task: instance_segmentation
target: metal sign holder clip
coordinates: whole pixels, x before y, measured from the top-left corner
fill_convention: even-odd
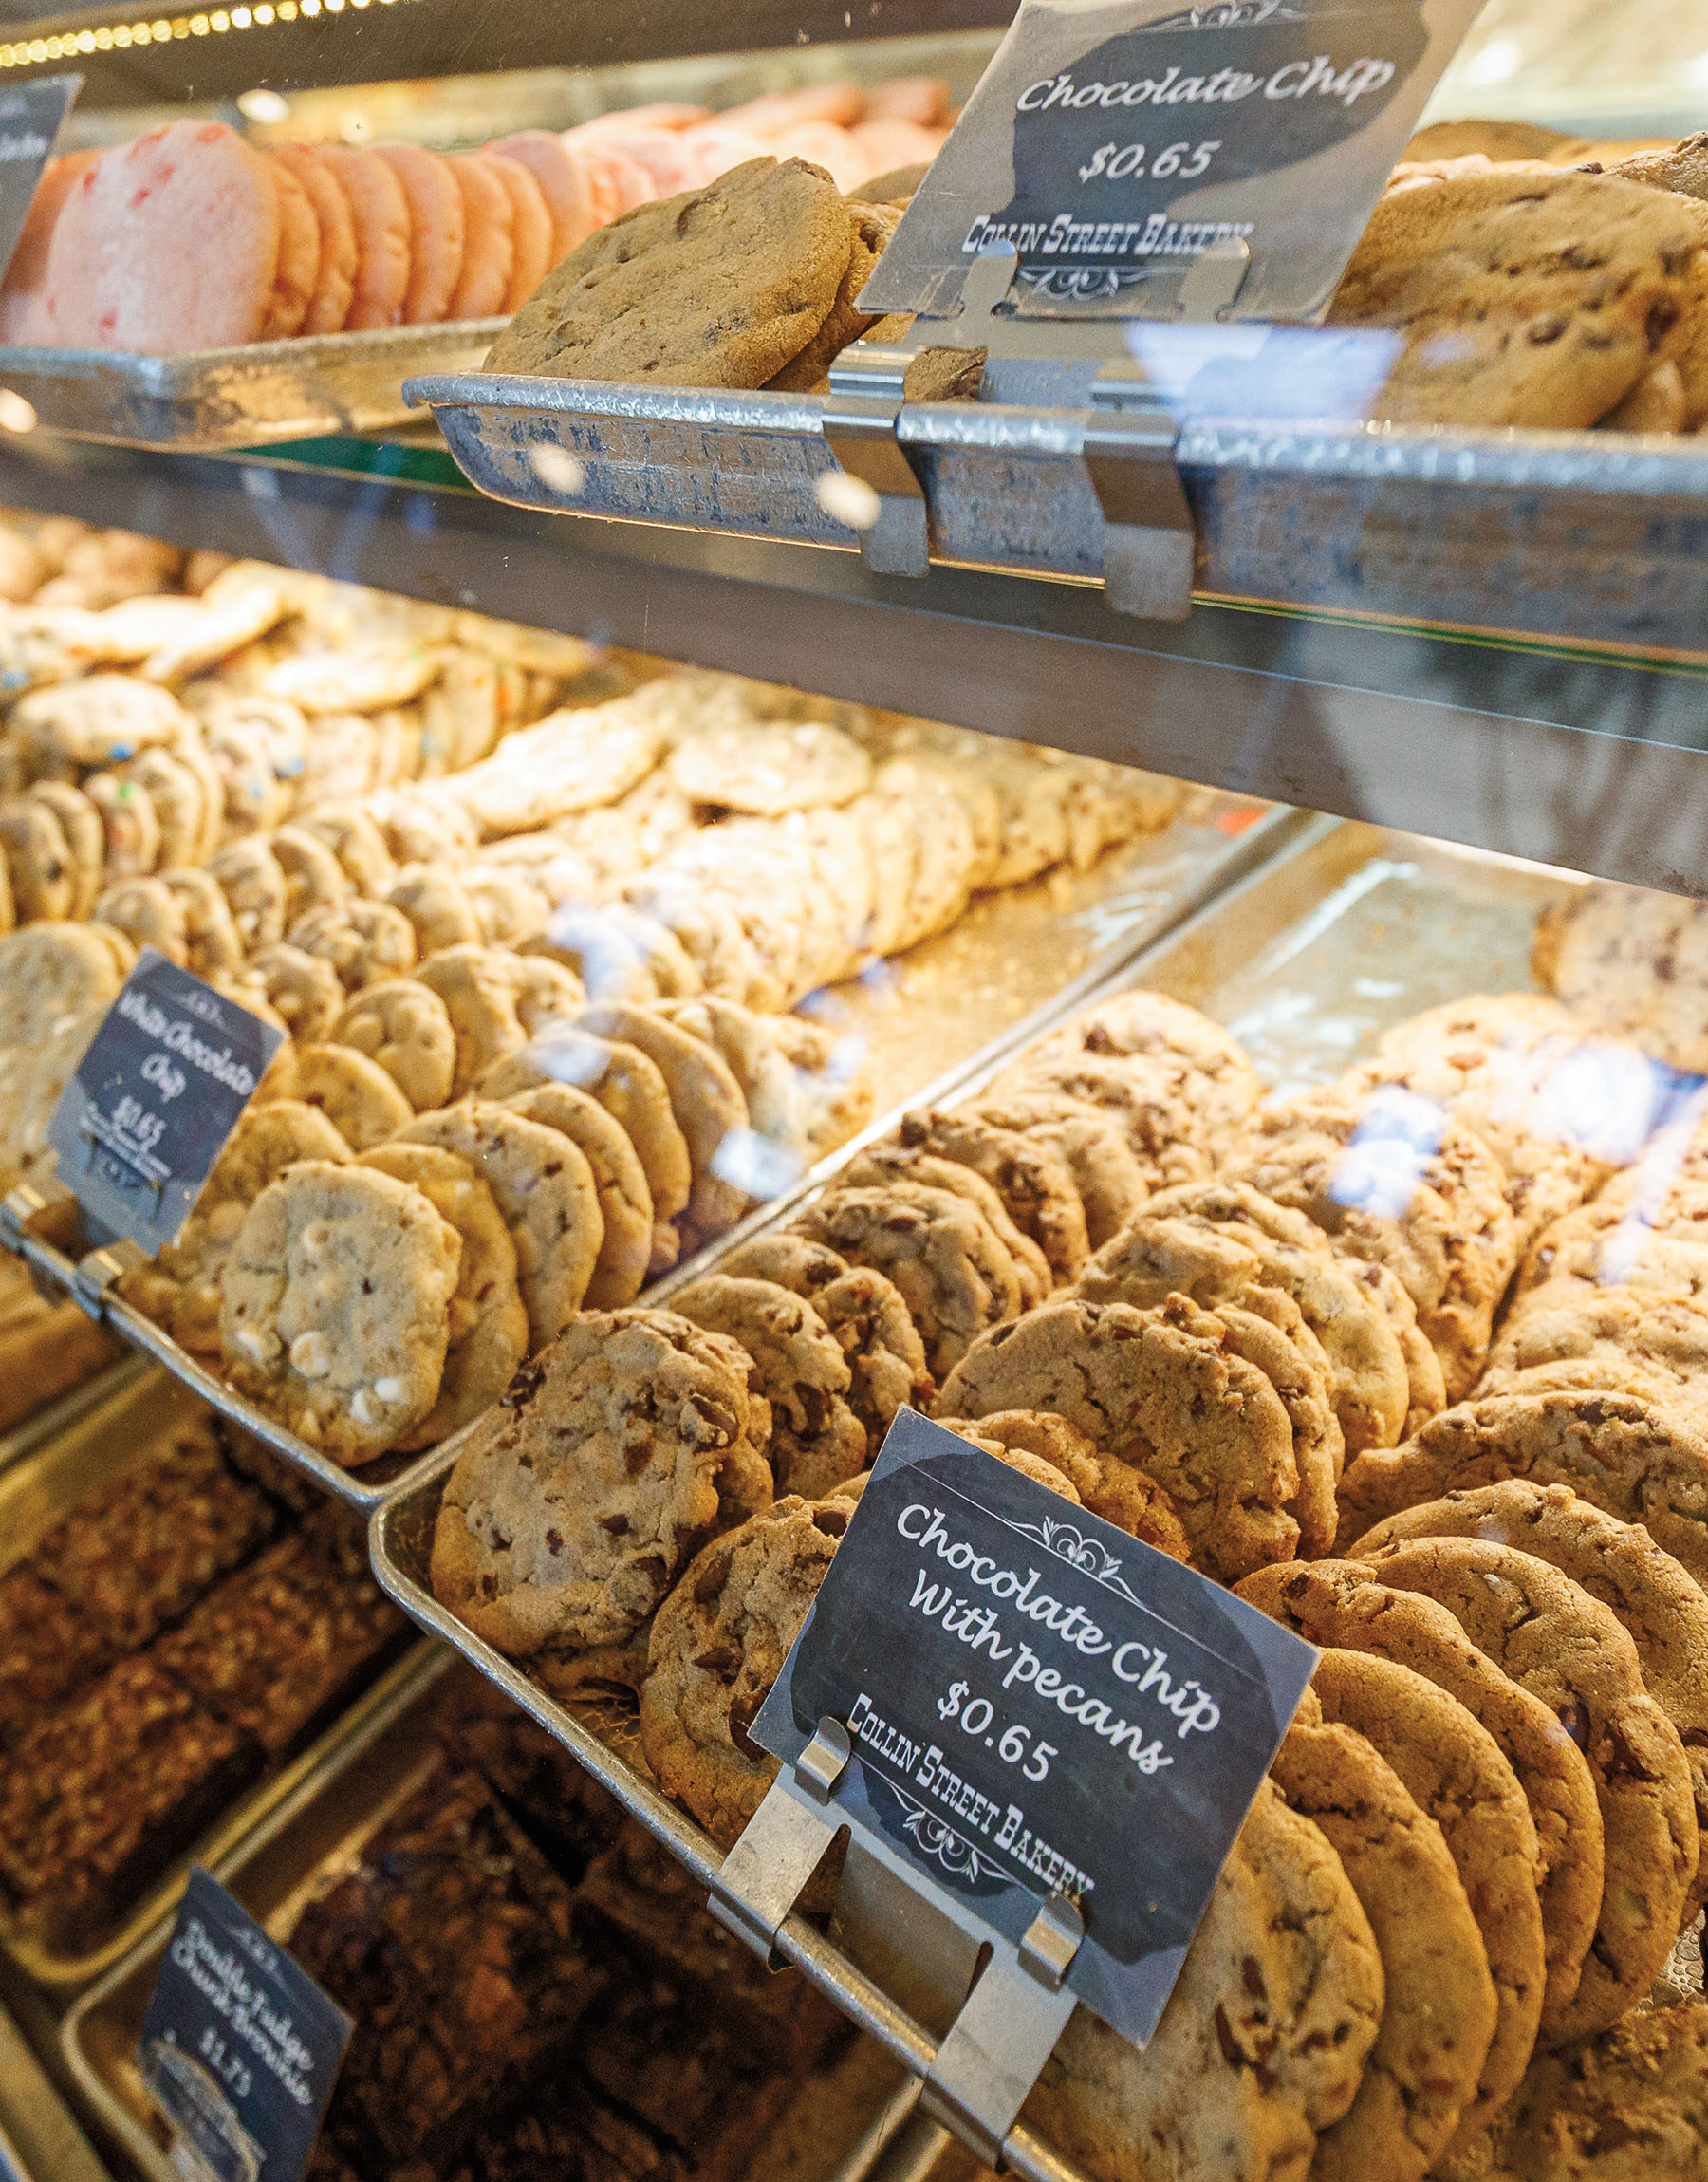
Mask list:
[[[939,2042],[920,2090],[919,2108],[960,2136],[989,2166],[997,2163],[1007,2137],[1076,2004],[1065,1981],[1084,1935],[1083,1919],[1073,1902],[1059,1894],[1045,1902],[1017,1944],[975,1924],[990,1957]],[[775,1937],[801,1893],[845,1825],[830,1799],[851,1758],[851,1742],[842,1723],[826,1717],[794,1764],[783,1767],[713,1883],[711,1913],[775,1968]],[[938,1915],[951,1905],[916,1881],[887,1848],[857,1833],[849,1858],[878,1848],[881,1866]]]

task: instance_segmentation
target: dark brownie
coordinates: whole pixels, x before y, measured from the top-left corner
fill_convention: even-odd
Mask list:
[[[0,1764],[0,1879],[38,1930],[62,1943],[94,1930],[124,1909],[192,1841],[258,1765],[256,1748],[238,1729],[214,1718],[145,1659],[122,1660],[59,1711],[28,1727]]]
[[[460,1667],[453,1675],[440,1707],[437,1736],[451,1764],[480,1772],[530,1837],[566,1878],[579,1879],[590,1859],[615,1843],[625,1822],[620,1804],[578,1764],[566,1748],[474,1670]]]
[[[232,1468],[297,1515],[305,1515],[326,1502],[323,1487],[248,1432],[222,1418],[218,1427],[227,1459]]]
[[[468,2171],[470,2182],[699,2182],[700,2169],[659,2142],[634,2120],[591,2096],[585,2084],[570,2076],[546,2087],[523,2108],[479,2133]]]
[[[16,1566],[0,1578],[0,1748],[7,1747],[27,1725],[114,1662],[114,1650],[91,1625],[28,1566]]]
[[[364,1564],[355,1570],[321,1549],[317,1538],[301,1531],[274,1542],[250,1566],[228,1577],[193,1611],[186,1622],[154,1645],[150,1657],[217,1714],[251,1735],[270,1758],[285,1755],[332,1715],[403,1641],[410,1624],[380,1590]]]
[[[120,1651],[139,1650],[267,1540],[275,1526],[276,1511],[263,1494],[230,1472],[219,1450],[210,1415],[191,1421],[85,1499],[39,1540],[27,1564],[51,1584]]]
[[[436,2159],[454,2154],[484,2119],[566,2055],[583,2014],[600,1996],[605,1980],[572,1943],[569,1890],[502,1809],[477,1774],[439,1775],[376,1836],[360,1869],[305,1912],[290,1945],[300,1963],[357,2021],[341,2082],[389,2160],[403,2163],[432,2148]]]
[[[603,1951],[614,1947],[643,1974],[667,1980],[687,2003],[711,2011],[716,2021],[734,2034],[751,2055],[749,2069],[810,2069],[845,2029],[839,2012],[792,1971],[775,1973],[709,1915],[703,1887],[637,1823],[625,1820],[618,1842],[591,1863],[577,1893],[578,1925],[590,1948]]]

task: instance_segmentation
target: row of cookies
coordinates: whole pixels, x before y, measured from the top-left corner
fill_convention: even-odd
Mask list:
[[[1493,162],[1480,154],[1402,166],[1362,238],[1330,309],[1331,325],[1392,329],[1400,345],[1372,414],[1386,421],[1694,434],[1708,423],[1708,135],[1698,135],[1669,149],[1567,170],[1530,159]]]

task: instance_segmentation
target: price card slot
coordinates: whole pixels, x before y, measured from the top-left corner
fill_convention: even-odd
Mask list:
[[[79,1269],[79,1299],[97,1307],[102,1293],[127,1265],[175,1241],[217,1157],[286,1035],[150,948],[145,948],[69,1082],[48,1127],[47,1140],[58,1155],[59,1179],[74,1192],[102,1244]]]
[[[137,2055],[139,2071],[174,2133],[173,2165],[194,2182],[299,2182],[307,2166],[353,2027],[350,2020],[205,1870],[195,1866],[144,2020]]]
[[[906,1410],[897,1418],[811,1611],[751,1734],[782,1762],[776,1781],[721,1871],[714,1910],[763,1954],[842,1828],[851,1833],[845,1907],[850,1938],[871,1972],[910,1947],[909,1919],[889,1884],[920,1899],[919,1970],[905,2003],[943,2030],[920,2103],[993,2162],[1076,2004],[1142,2047],[1155,2029],[1226,1857],[1314,1669],[1317,1652],[1206,1578],[1136,1541],[938,1426]]]

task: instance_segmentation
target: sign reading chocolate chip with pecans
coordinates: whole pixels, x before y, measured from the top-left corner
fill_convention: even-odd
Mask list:
[[[1228,318],[1313,320],[1322,314],[1435,85],[1484,4],[1480,0],[1027,0],[910,205],[859,300],[877,312],[952,313],[967,270],[982,248],[1007,243],[1018,253],[1012,306],[1021,315],[1169,318],[1180,312],[1183,276],[1211,245],[1242,245],[1251,261]]]
[[[1086,1932],[1066,1981],[1081,2002],[1137,2044],[1153,2033],[1226,1857],[1316,1666],[1318,1651],[1206,1577],[1132,1538],[940,1426],[906,1409],[899,1414],[799,1636],[750,1735],[785,1763],[798,1759],[826,1717],[845,1725],[854,1753],[832,1791],[836,1818],[886,1843],[927,1893],[938,1889],[1014,1943],[1052,1894],[1074,1901]]]

